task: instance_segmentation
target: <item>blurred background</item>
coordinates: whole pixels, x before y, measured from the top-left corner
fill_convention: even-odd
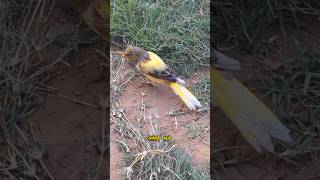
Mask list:
[[[65,179],[71,180],[90,179],[106,179],[108,158],[107,124],[109,120],[108,104],[109,98],[109,80],[108,76],[109,60],[106,49],[108,49],[106,41],[93,30],[87,21],[92,17],[97,22],[104,22],[102,29],[106,29],[107,25],[98,14],[97,1],[75,0],[66,1],[44,0],[9,0],[0,1],[0,143],[0,180],[11,180],[24,179],[28,180]]]
[[[283,152],[268,155],[259,155],[255,153],[240,135],[238,131],[226,117],[219,111],[214,111],[214,128],[211,132],[214,143],[212,155],[214,160],[212,165],[216,179],[307,179],[316,179],[320,177],[317,170],[320,166],[318,152],[320,146],[319,141],[320,109],[320,38],[319,34],[320,26],[320,2],[313,0],[306,1],[296,0],[277,0],[257,1],[253,0],[241,1],[232,0],[228,1],[217,0],[212,2],[212,27],[211,31],[215,48],[229,56],[241,61],[241,71],[236,72],[236,77],[240,80],[272,109],[286,127],[290,129],[294,142],[288,147],[280,142],[276,142],[276,152]]]

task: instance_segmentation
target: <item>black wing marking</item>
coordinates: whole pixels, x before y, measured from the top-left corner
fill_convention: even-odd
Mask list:
[[[166,68],[165,70],[159,71],[155,70],[151,72],[148,73],[148,75],[150,75],[156,78],[170,81],[171,82],[177,82],[177,77],[170,68]]]

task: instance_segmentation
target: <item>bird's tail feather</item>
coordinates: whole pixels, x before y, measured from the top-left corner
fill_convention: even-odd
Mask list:
[[[179,96],[189,109],[194,110],[198,107],[201,107],[201,104],[193,94],[189,91],[182,85],[177,83],[170,83],[170,85],[169,85],[175,93],[175,94]]]
[[[229,80],[225,79],[218,70],[213,70],[212,82],[214,90],[213,91],[213,99],[214,101],[226,115],[230,118],[250,144],[260,153],[263,147],[269,151],[273,152],[273,147],[271,137],[287,142],[291,142],[292,141],[288,130],[268,108],[254,95],[245,87],[241,83],[235,79]]]

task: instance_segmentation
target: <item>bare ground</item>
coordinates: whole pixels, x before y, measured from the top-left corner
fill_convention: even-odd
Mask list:
[[[72,67],[60,67],[61,74],[49,82],[49,86],[59,91],[63,96],[54,94],[48,97],[44,104],[40,106],[34,114],[29,118],[29,122],[33,124],[37,138],[42,143],[48,146],[48,156],[45,162],[52,173],[57,179],[67,179],[74,180],[87,179],[96,169],[99,158],[99,153],[97,145],[101,131],[103,114],[97,102],[101,96],[103,98],[108,98],[109,89],[107,79],[100,81],[96,81],[100,76],[103,71],[100,65],[105,59],[97,53],[93,53],[92,50],[86,48],[81,50],[75,55],[68,60]],[[92,105],[93,107],[76,103],[69,98]]]
[[[176,143],[180,146],[185,148],[191,155],[191,160],[193,165],[202,166],[208,165],[210,160],[210,119],[209,112],[200,113],[193,111],[189,111],[180,99],[173,92],[170,88],[160,85],[153,85],[146,83],[145,79],[140,75],[129,82],[119,99],[120,107],[123,108],[125,113],[130,121],[134,123],[140,120],[141,128],[146,133],[150,126],[145,117],[149,115],[157,117],[160,123],[158,125],[164,135],[171,135]],[[117,162],[118,158],[113,160],[112,156],[117,155],[119,153],[116,149],[116,144],[111,144],[111,168],[113,171],[111,175],[121,170],[114,170],[113,167],[118,167],[121,162]],[[189,134],[195,126],[204,128],[201,136],[191,138]],[[201,77],[208,76],[208,72],[206,72],[196,76],[188,81],[187,86],[191,86],[197,82]],[[117,136],[117,134],[111,136],[111,142],[115,143]],[[171,115],[169,114],[179,113],[175,115]],[[140,109],[142,104],[144,108]],[[114,132],[111,128],[111,133]]]

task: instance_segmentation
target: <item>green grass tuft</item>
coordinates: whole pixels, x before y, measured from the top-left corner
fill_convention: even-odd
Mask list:
[[[125,45],[135,45],[143,47],[148,50],[154,52],[166,61],[177,73],[188,77],[201,68],[209,66],[210,35],[209,32],[209,1],[204,0],[184,1],[180,0],[174,1],[159,1],[155,2],[139,0],[130,0],[126,1],[112,0],[111,25],[111,34],[113,42],[123,43]]]

